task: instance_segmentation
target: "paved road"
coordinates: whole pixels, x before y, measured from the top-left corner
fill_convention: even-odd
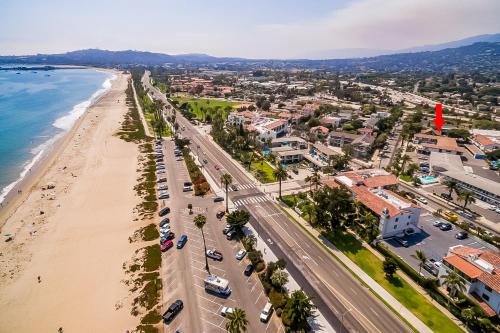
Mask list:
[[[314,301],[318,308],[333,327],[339,332],[411,332],[411,330],[378,299],[357,280],[309,235],[279,209],[275,203],[261,198],[258,202],[243,203],[239,208],[248,210],[253,216],[250,222],[256,231],[262,234],[278,257],[286,259],[288,263],[288,269],[293,277],[310,296],[314,297]],[[214,179],[219,180],[222,173],[227,172],[231,174],[236,184],[250,186],[246,190],[229,193],[233,202],[246,197],[267,198],[255,185],[251,179],[236,166],[234,161],[221,152],[206,136],[201,134],[185,119],[177,112],[177,122],[186,129],[180,134],[191,139],[193,152],[197,152],[209,162],[205,168]],[[148,80],[144,80],[156,97],[167,103],[166,98],[150,85]]]
[[[173,154],[174,144],[170,139],[163,142],[170,198],[162,203],[172,209],[169,215],[172,230],[176,235],[176,241],[182,233],[188,236],[188,241],[185,247],[179,250],[172,248],[162,255],[163,259],[162,271],[164,310],[175,300],[181,298],[184,302],[184,309],[173,322],[166,326],[164,331],[169,333],[178,330],[185,332],[226,332],[225,327],[226,319],[219,314],[223,306],[244,308],[249,321],[248,330],[252,332],[264,332],[277,333],[280,329],[279,319],[275,316],[266,324],[260,322],[259,315],[267,300],[260,282],[255,274],[249,277],[243,276],[244,267],[250,262],[245,258],[241,261],[236,260],[235,254],[242,247],[238,241],[228,241],[222,233],[225,223],[215,217],[217,211],[223,209],[223,204],[214,204],[212,197],[194,197],[192,192],[182,192],[183,181],[189,181],[189,176],[184,161],[176,161]],[[223,254],[224,259],[220,262],[209,259],[209,266],[211,273],[229,280],[232,293],[228,298],[222,298],[205,293],[203,281],[208,274],[205,268],[205,262],[203,242],[200,230],[194,226],[193,219],[196,214],[202,214],[207,216],[207,222],[204,228],[205,239],[208,249],[216,249]],[[191,215],[187,207],[188,203],[193,204],[193,212]]]

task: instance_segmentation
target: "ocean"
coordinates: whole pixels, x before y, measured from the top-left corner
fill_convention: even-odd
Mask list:
[[[7,193],[23,178],[53,143],[72,127],[76,121],[94,101],[111,87],[112,74],[92,69],[58,69],[47,71],[30,71],[0,70],[0,203],[4,200]]]

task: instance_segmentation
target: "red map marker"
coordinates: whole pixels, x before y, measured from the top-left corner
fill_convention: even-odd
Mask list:
[[[444,124],[444,120],[442,116],[442,104],[436,104],[435,110],[436,114],[434,121],[434,123],[436,126],[437,130],[441,133],[443,124]]]

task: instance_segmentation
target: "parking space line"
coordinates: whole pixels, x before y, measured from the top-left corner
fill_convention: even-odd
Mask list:
[[[201,318],[202,320],[211,325],[215,327],[216,327],[224,332],[226,331],[225,329],[221,328],[221,327],[214,324],[208,321],[203,318]]]
[[[262,289],[254,304],[257,304],[260,298],[263,294],[263,293]]]

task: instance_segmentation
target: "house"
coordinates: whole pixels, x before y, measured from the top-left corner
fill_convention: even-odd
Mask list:
[[[442,173],[442,174],[446,180],[452,180],[456,182],[460,190],[464,190],[472,192],[473,196],[478,199],[482,201],[496,206],[500,206],[500,187],[497,182],[491,180],[480,176],[475,174],[469,173],[462,171],[447,171]]]
[[[374,132],[373,128],[369,128],[365,127],[364,128],[360,128],[356,131],[360,134],[363,135],[373,136]]]
[[[386,188],[398,184],[397,178],[386,171],[382,169],[366,169],[361,170],[346,172],[333,177],[335,181],[335,186],[339,185],[349,190],[353,194],[353,199],[359,202],[367,209],[379,218],[379,230],[382,238],[388,238],[396,236],[401,236],[410,231],[414,232],[419,230],[418,225],[421,208],[411,202]],[[331,179],[320,180],[326,185],[332,187]]]
[[[492,316],[498,316],[500,312],[500,253],[485,249],[478,249],[462,245],[458,245],[449,248],[447,255],[443,259],[443,264],[440,268],[439,277],[440,284],[444,284],[445,278],[452,271],[458,274],[462,279],[465,289],[464,293],[479,304],[488,315]]]
[[[365,158],[369,156],[371,146],[375,140],[373,136],[366,134],[353,134],[345,132],[335,131],[331,132],[328,140],[330,145],[336,147],[342,147],[347,144],[352,146],[353,150],[353,156],[356,158]]]
[[[336,128],[340,126],[341,124],[341,119],[340,117],[332,116],[323,116],[325,117],[321,117],[319,120],[322,125],[330,125],[334,128]]]
[[[295,149],[290,146],[283,145],[285,146],[271,148],[272,154],[278,159],[280,164],[290,164],[297,163],[303,160],[305,156],[303,155],[307,153],[307,149]]]
[[[328,140],[330,145],[336,147],[342,147],[346,144],[352,144],[353,141],[361,136],[359,135],[346,132],[334,131],[332,131],[329,136],[329,140]]]
[[[333,150],[324,145],[320,143],[317,143],[310,145],[309,152],[310,153],[304,156],[306,158],[311,162],[321,167],[327,166],[330,159],[332,157],[339,154]]]
[[[288,137],[283,137],[274,139],[270,142],[272,147],[277,147],[288,146],[295,149],[307,149],[308,145],[306,141],[299,137],[295,137],[292,136]]]
[[[493,138],[491,138],[481,134],[475,134],[472,141],[474,145],[475,145],[481,150],[484,152],[490,152],[500,148],[500,139],[498,142]]]
[[[309,132],[312,134],[316,134],[319,137],[325,137],[328,135],[329,131],[329,129],[325,127],[320,125],[321,126],[317,126],[310,128]]]
[[[253,123],[252,122],[258,117],[256,113],[249,111],[241,111],[237,112],[233,112],[229,113],[227,121],[227,123],[231,125],[232,126],[236,126]]]
[[[258,139],[262,142],[269,140],[275,139],[283,136],[287,133],[288,129],[288,122],[282,120],[278,120],[270,118],[261,117],[259,122],[255,122],[252,124],[258,133]]]

